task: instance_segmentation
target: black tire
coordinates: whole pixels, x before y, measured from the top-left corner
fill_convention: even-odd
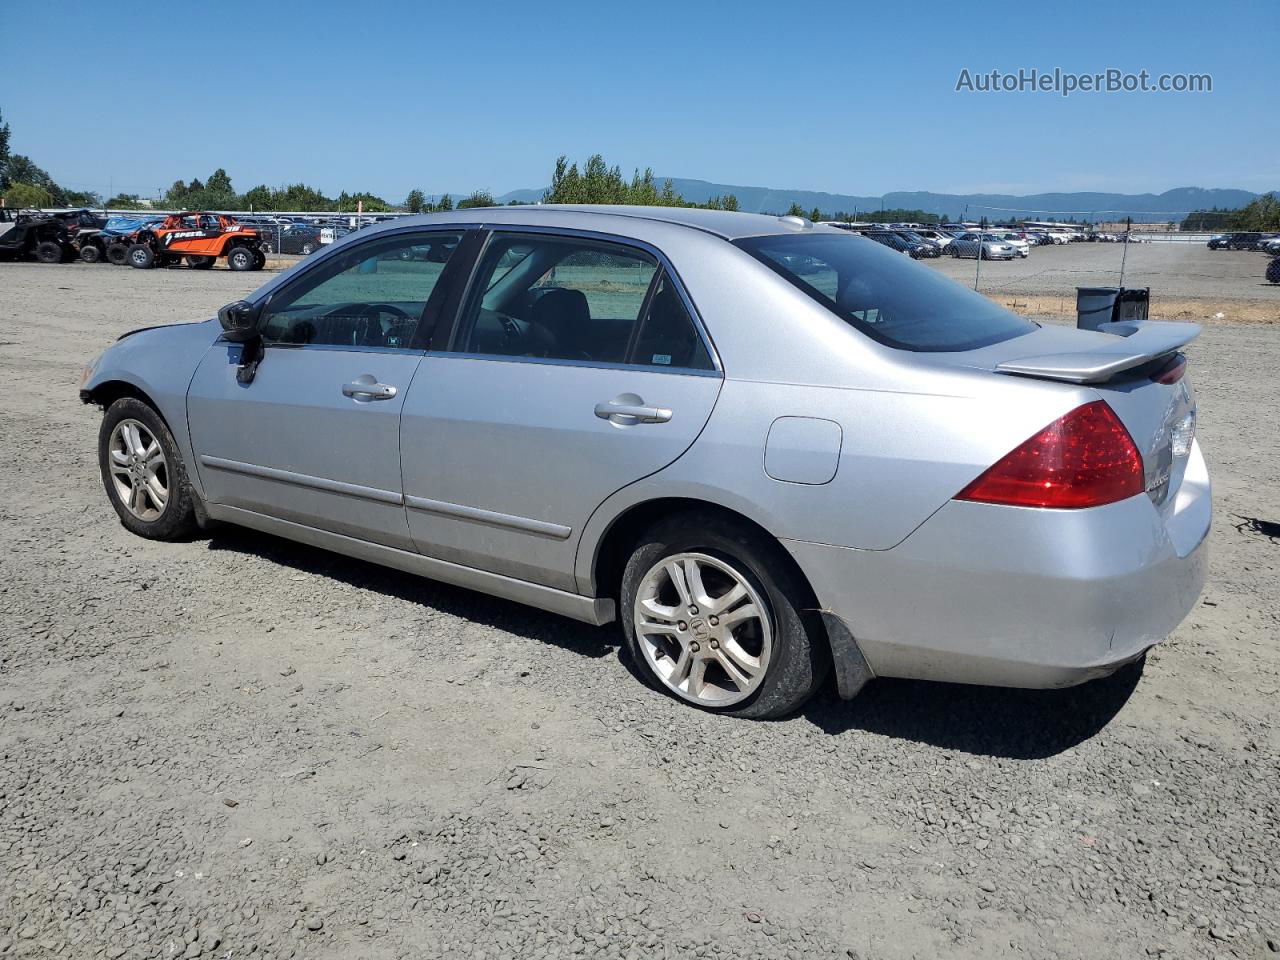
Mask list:
[[[80,248],[79,255],[80,260],[86,263],[97,263],[102,259],[103,253],[100,247],[95,244],[87,243]]]
[[[133,397],[124,397],[114,402],[105,413],[99,433],[98,450],[101,476],[109,500],[126,529],[142,537],[157,540],[178,540],[190,535],[196,526],[194,501],[180,453],[169,430],[160,416],[151,406]],[[142,424],[161,446],[165,462],[165,480],[168,490],[168,498],[163,510],[150,520],[135,515],[122,500],[111,470],[111,438],[117,426],[126,419]]]
[[[1265,275],[1267,280],[1271,283],[1280,284],[1280,257],[1277,257],[1268,264]]]
[[[317,250],[317,246],[309,242],[302,245],[300,249],[300,254],[304,256],[308,256]]]
[[[186,256],[186,262],[191,269],[205,270],[210,269],[215,265],[216,258],[209,256]]]
[[[265,266],[267,258],[265,253],[259,248],[255,248],[253,252],[254,252],[255,261],[254,265],[251,269],[255,271],[262,270]]]
[[[255,258],[253,249],[243,246],[235,246],[230,249],[227,254],[228,267],[233,271],[241,272],[254,269]]]
[[[129,265],[137,269],[152,269],[156,264],[157,258],[155,252],[148,244],[140,243],[134,243],[127,248],[127,261]]]
[[[663,558],[682,553],[701,553],[729,564],[749,582],[764,601],[773,633],[773,652],[763,680],[750,698],[722,708],[697,703],[702,710],[761,720],[789,715],[811,697],[826,675],[830,665],[830,649],[809,587],[778,543],[745,524],[709,511],[693,511],[670,517],[643,534],[633,550],[622,577],[619,617],[622,621],[625,644],[637,670],[649,685],[685,703],[658,678],[639,646],[633,619],[637,592],[646,573]]]
[[[119,266],[127,265],[128,261],[128,245],[118,242],[114,242],[107,245],[106,250],[106,259],[112,264]]]
[[[60,243],[53,241],[42,241],[37,244],[34,251],[36,259],[41,263],[52,264],[61,263],[65,255],[65,251]]]

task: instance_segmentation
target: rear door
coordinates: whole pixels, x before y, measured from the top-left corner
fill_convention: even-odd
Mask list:
[[[209,352],[195,373],[188,395],[188,416],[196,462],[207,496],[213,502],[404,549],[412,549],[403,504],[399,449],[400,419],[405,398],[423,355],[433,318],[450,283],[445,271],[462,235],[458,231],[373,238],[321,263],[272,296],[263,309],[263,357],[250,384],[237,378],[244,347],[222,342]]]
[[[689,302],[657,252],[614,239],[543,232],[493,234],[479,263],[449,351],[427,353],[404,406],[402,456],[409,526],[418,549],[430,556],[572,591],[574,556],[582,528],[596,507],[615,491],[670,464],[691,445],[710,416],[722,378]]]

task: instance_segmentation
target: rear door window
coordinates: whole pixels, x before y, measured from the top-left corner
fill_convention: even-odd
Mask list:
[[[734,242],[849,324],[878,341],[895,348],[916,351],[958,351],[974,349],[1031,332],[1036,326],[929,268],[862,237],[823,233],[804,236],[788,235],[754,237]]]

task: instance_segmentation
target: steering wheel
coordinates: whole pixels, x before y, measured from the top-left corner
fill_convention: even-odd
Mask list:
[[[374,329],[375,317],[383,313],[388,313],[402,321],[412,322],[415,318],[403,309],[388,303],[372,303],[361,306],[356,312],[357,322],[353,334],[354,346],[383,346],[386,332],[378,321],[376,330]]]

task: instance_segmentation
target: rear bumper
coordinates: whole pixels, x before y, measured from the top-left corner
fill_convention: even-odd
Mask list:
[[[1167,512],[1157,511],[1145,494],[1101,508],[1075,511],[1025,509],[950,501],[896,548],[883,551],[858,550],[798,541],[783,541],[810,580],[823,611],[841,618],[875,675],[1005,686],[1040,688],[1068,686],[1111,673],[1168,635],[1194,607],[1205,582],[1211,493],[1204,462],[1197,445],[1175,500]]]

